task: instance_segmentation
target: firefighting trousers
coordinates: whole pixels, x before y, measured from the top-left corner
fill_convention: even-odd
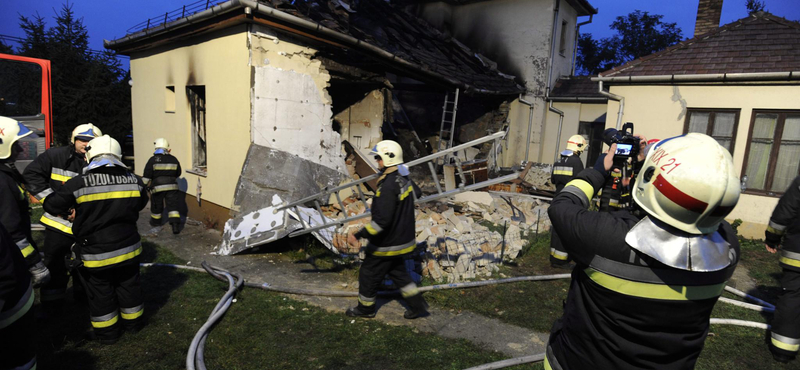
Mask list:
[[[44,254],[44,263],[49,270],[51,275],[50,281],[42,286],[40,290],[40,300],[44,303],[55,301],[62,301],[65,297],[68,283],[70,277],[65,264],[65,257],[71,253],[71,248],[75,241],[74,237],[48,228],[45,232],[44,246],[40,249]],[[73,290],[76,295],[83,291],[78,279],[73,279]]]
[[[800,272],[784,268],[781,280],[782,290],[776,304],[776,308],[771,326],[770,343],[770,350],[774,353],[794,358],[800,348]]]
[[[561,240],[555,230],[551,226],[550,233],[550,255],[549,259],[551,264],[556,265],[564,265],[568,264],[570,260],[569,255],[562,243]]]
[[[151,196],[151,216],[150,223],[154,225],[162,225],[162,215],[166,207],[169,223],[174,224],[180,224],[180,214],[178,210],[180,205],[181,197],[183,193],[177,190],[171,190],[169,191],[153,192]]]
[[[35,323],[33,307],[29,307],[26,313],[22,316],[18,318],[9,318],[7,322],[0,320],[0,370],[24,370],[33,369],[36,365],[36,355],[34,345]]]
[[[138,259],[135,263],[127,264],[123,266],[106,268],[99,271],[83,267],[78,270],[83,278],[88,298],[90,321],[95,334],[98,339],[112,340],[120,337],[122,328],[129,330],[138,330],[143,324],[143,314],[144,310]]]
[[[376,308],[375,304],[379,288],[385,276],[387,276],[400,288],[401,294],[412,310],[425,310],[424,301],[416,285],[413,281],[405,265],[405,260],[402,256],[389,258],[380,258],[369,255],[367,255],[359,271],[359,286],[358,307],[361,312],[369,313],[375,312]]]

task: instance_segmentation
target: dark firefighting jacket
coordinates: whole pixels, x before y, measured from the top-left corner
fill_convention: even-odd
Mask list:
[[[766,243],[774,248],[781,244],[781,252],[780,263],[781,267],[793,270],[800,272],[800,177],[796,177],[779,201],[770,219],[766,233]]]
[[[627,234],[641,219],[628,211],[612,212],[592,212],[586,210],[593,195],[605,182],[604,176],[593,168],[582,172],[555,197],[548,212],[553,225],[576,264],[562,318],[553,326],[546,361],[554,369],[692,369],[702,349],[709,327],[709,316],[728,279],[732,274],[738,261],[739,247],[737,239],[729,224],[723,221],[717,232],[731,245],[727,253],[731,263],[721,270],[710,272],[695,272],[670,267],[629,246],[625,240]]]
[[[30,274],[24,258],[13,242],[9,233],[0,225],[0,329],[7,327],[23,316],[26,312],[30,310],[34,302],[34,297]]]
[[[561,153],[559,161],[554,163],[550,181],[556,186],[556,193],[560,192],[567,183],[575,176],[583,170],[584,166],[579,156],[576,155],[569,151],[570,155],[565,155],[566,151]]]
[[[377,190],[372,200],[371,213],[372,219],[370,223],[356,233],[356,237],[368,239],[367,253],[379,257],[391,257],[404,255],[412,252],[416,246],[415,225],[415,199],[421,195],[421,191],[413,181],[406,176],[401,176],[397,171],[397,166],[386,168],[378,181]]]
[[[182,172],[180,164],[177,158],[167,153],[163,154],[157,154],[151,157],[144,168],[143,179],[144,185],[152,187],[152,193],[174,190],[178,190],[177,180],[180,176]]]
[[[48,149],[26,167],[23,173],[29,191],[35,198],[41,202],[49,195],[61,188],[66,181],[80,174],[87,163],[83,154],[76,153],[72,145]],[[48,229],[55,230],[72,236],[72,223],[49,213],[45,212],[40,220]]]
[[[73,228],[78,248],[73,250],[86,268],[96,269],[138,262],[136,258],[141,252],[141,243],[136,224],[140,212],[145,206],[148,199],[143,183],[138,177],[123,167],[98,167],[70,180],[56,192],[45,199],[44,207],[47,212],[57,215],[68,215],[70,208],[75,208],[75,218]]]
[[[10,234],[13,242],[21,251],[29,267],[41,261],[41,257],[32,241],[30,216],[27,195],[23,187],[24,182],[21,174],[14,168],[9,167],[4,163],[0,163],[0,206],[0,223]]]

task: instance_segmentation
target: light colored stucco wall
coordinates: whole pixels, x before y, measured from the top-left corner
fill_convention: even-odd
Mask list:
[[[252,140],[254,144],[284,151],[304,159],[340,172],[346,172],[342,155],[340,135],[333,130],[332,121],[331,99],[326,90],[329,85],[330,75],[319,60],[314,58],[317,51],[285,36],[279,36],[270,29],[257,25],[252,27],[249,40],[252,53],[251,63],[254,69],[253,98]]]
[[[341,124],[341,132],[342,140],[347,141],[361,152],[366,158],[370,158],[371,149],[382,139],[382,132],[381,128],[383,123],[385,98],[382,90],[374,90],[366,95],[362,100],[344,110],[333,118]]]
[[[188,194],[196,195],[197,179],[201,181],[203,199],[229,208],[250,140],[250,71],[248,67],[247,29],[243,25],[145,52],[135,53],[131,56],[132,96],[132,109],[136,170],[137,174],[141,174],[145,164],[153,152],[153,139],[163,137],[169,141],[173,154],[178,158],[184,171],[182,177]],[[207,178],[186,172],[192,165],[192,137],[190,108],[185,89],[190,85],[204,85],[206,93]],[[166,112],[166,86],[175,86],[175,112]]]
[[[625,97],[625,104],[622,122],[634,122],[635,132],[643,134],[648,138],[657,138],[662,139],[683,134],[686,112],[688,108],[722,108],[741,109],[737,129],[733,155],[734,165],[740,178],[743,164],[753,109],[800,109],[800,86],[770,86],[762,85],[728,86],[699,85],[689,86],[661,86],[622,85],[609,87],[611,92]],[[740,230],[745,236],[763,238],[763,231],[779,198],[746,194],[742,194],[736,207],[729,216],[729,220],[740,219],[746,222]],[[609,101],[607,112],[607,127],[615,127],[619,102]]]
[[[606,104],[594,104],[554,102],[553,107],[564,112],[564,116],[560,138],[556,142],[559,120],[559,114],[548,111],[543,151],[542,163],[553,163],[557,158],[557,153],[565,149],[568,138],[579,133],[579,122],[595,122],[605,114],[607,109]],[[583,154],[581,157],[585,163],[587,155]]]

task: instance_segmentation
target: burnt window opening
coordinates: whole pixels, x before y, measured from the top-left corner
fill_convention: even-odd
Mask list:
[[[568,23],[565,19],[561,24],[560,38],[559,49],[559,53],[561,56],[565,56],[566,54],[567,47],[566,43],[567,35],[567,27]]]
[[[206,101],[205,86],[187,86],[186,90],[189,101],[192,126],[192,170],[202,175],[207,175],[207,151],[206,128]]]

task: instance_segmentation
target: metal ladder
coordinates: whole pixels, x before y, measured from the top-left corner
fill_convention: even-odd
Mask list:
[[[333,188],[279,207],[274,209],[274,213],[286,210],[293,215],[300,221],[302,228],[289,234],[289,238],[310,233],[320,230],[343,225],[351,221],[369,217],[371,213],[366,203],[366,199],[359,185],[380,177],[381,172],[373,175]],[[483,188],[488,186],[513,180],[519,177],[519,173],[514,173],[504,176],[465,186],[466,181],[461,161],[458,156],[454,156],[461,181],[458,188],[448,191],[443,191],[439,183],[439,179],[433,163],[457,151],[488,142],[493,140],[495,148],[505,136],[508,131],[501,131],[451,148],[449,148],[405,164],[409,168],[420,164],[427,163],[438,193],[415,199],[415,203],[423,203],[464,192]],[[312,225],[312,219],[306,220],[301,211],[305,204],[312,203],[319,214],[321,220],[325,221],[321,207],[325,203],[330,199],[330,195],[334,194],[338,204],[346,215],[346,208],[339,193],[343,190],[356,186],[359,201],[364,205],[366,212],[339,220],[334,220]]]
[[[453,143],[455,126],[459,96],[459,90],[457,87],[454,94],[454,99],[450,101],[450,93],[446,93],[444,101],[443,108],[438,147],[437,151],[442,151],[453,147]],[[448,162],[450,156],[446,155],[437,161],[437,164],[444,164]]]

